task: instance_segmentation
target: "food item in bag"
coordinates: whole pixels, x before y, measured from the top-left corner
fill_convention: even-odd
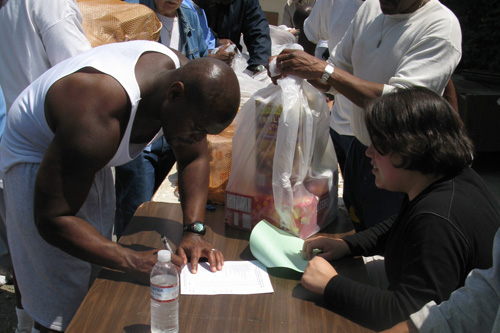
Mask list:
[[[336,192],[331,194],[332,176],[337,178],[338,174],[331,172],[326,177],[312,171],[311,160],[304,155],[313,154],[311,149],[303,135],[312,135],[312,122],[307,122],[307,130],[300,124],[295,131],[287,127],[286,146],[277,148],[278,137],[280,126],[286,127],[290,124],[281,124],[279,119],[283,116],[284,108],[281,103],[267,99],[255,96],[247,103],[254,103],[254,124],[248,128],[248,135],[255,135],[251,140],[245,140],[247,152],[255,163],[243,163],[242,170],[248,171],[244,177],[242,172],[233,183],[238,185],[228,189],[226,193],[226,224],[240,228],[250,230],[261,220],[265,219],[272,224],[301,238],[305,238],[317,232],[331,221],[332,213],[332,207],[336,205]],[[285,156],[291,164],[290,174],[286,173],[281,175],[282,179],[277,184],[273,184],[273,171],[276,167],[275,163],[281,163],[280,154],[282,149],[287,149]],[[292,197],[288,201],[282,196],[276,197],[276,188],[280,189],[284,178],[284,183],[289,182],[291,189],[279,195],[292,193]],[[290,111],[296,113],[300,119],[302,109]],[[336,168],[336,159],[332,159],[332,168]],[[325,139],[330,140],[328,133],[325,127]],[[238,155],[241,151],[233,151],[233,157]],[[324,126],[328,126],[328,122],[324,122]],[[315,104],[309,100],[308,104]],[[281,209],[281,215],[277,208]]]
[[[279,119],[282,113],[282,105],[266,104],[257,98],[255,102],[257,110],[259,110],[256,117],[256,141],[258,144],[255,151],[257,168],[255,181],[257,190],[260,193],[265,193],[272,194],[272,185],[273,160],[275,153],[277,132],[278,132]]]

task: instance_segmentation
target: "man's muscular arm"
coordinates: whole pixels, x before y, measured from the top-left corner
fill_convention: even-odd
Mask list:
[[[46,153],[38,171],[35,186],[34,210],[36,224],[41,235],[47,242],[80,259],[130,273],[145,281],[156,260],[155,250],[141,253],[126,249],[100,235],[98,231],[86,221],[75,216],[85,201],[94,180],[94,175],[109,162],[116,152],[124,129],[128,120],[130,107],[127,95],[121,86],[111,77],[98,73],[75,73],[59,81],[52,86],[47,95],[45,109],[48,122],[55,135]]]

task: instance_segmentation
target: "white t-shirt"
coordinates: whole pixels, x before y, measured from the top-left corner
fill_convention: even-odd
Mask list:
[[[161,43],[166,46],[170,47],[176,50],[179,50],[180,34],[178,20],[177,16],[173,17],[167,17],[158,13],[156,13],[159,19],[162,24],[162,28],[160,34],[161,39]]]
[[[363,2],[362,0],[317,0],[317,1],[308,17],[304,22],[304,32],[309,41],[317,44],[323,40],[327,40],[329,50],[332,50],[338,44],[345,33],[357,11]]]
[[[318,0],[312,10],[309,16],[304,23],[304,33],[311,42],[318,43],[322,40],[328,40],[328,48],[331,52],[340,41],[344,35],[357,11],[363,2],[362,0]],[[346,135],[353,135],[350,124],[350,120],[348,116],[334,119],[332,114],[330,123],[335,122],[335,128],[331,123],[330,127],[334,128],[339,134]],[[342,95],[338,94],[335,97],[335,104],[344,105],[351,102],[347,98]]]
[[[9,0],[0,10],[0,85],[3,89],[8,110],[21,91],[48,69],[58,63],[70,57],[83,52],[91,48],[90,44],[86,38],[81,24],[82,18],[75,0],[52,0],[48,1],[32,0]]]
[[[461,58],[461,32],[458,20],[454,14],[437,0],[431,0],[415,12],[408,14],[385,15],[381,12],[379,0],[367,0],[360,8],[341,41],[332,52],[329,59],[334,65],[364,80],[386,84],[382,93],[387,93],[397,87],[424,86],[440,94],[444,93],[444,89]],[[331,127],[343,135],[341,126],[350,120],[352,132],[360,142],[368,146],[370,141],[364,120],[364,110],[349,101],[344,104],[336,102],[332,109]]]

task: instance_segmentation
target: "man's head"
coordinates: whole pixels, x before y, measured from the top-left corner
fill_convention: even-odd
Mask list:
[[[178,8],[182,5],[182,0],[154,0],[155,8],[156,12],[164,16],[170,17],[174,17]]]
[[[166,107],[162,114],[162,121],[165,137],[170,144],[191,144],[199,141],[204,138],[206,134],[217,134],[223,131],[233,120],[237,112],[240,101],[240,92],[238,80],[233,70],[225,63],[214,58],[207,57],[193,60],[175,71],[173,83],[169,87]]]
[[[427,3],[430,0],[379,0],[381,9],[383,13],[387,15],[402,14],[412,13]]]

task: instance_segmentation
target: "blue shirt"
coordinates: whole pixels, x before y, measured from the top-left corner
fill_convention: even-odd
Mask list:
[[[177,11],[179,19],[179,24],[180,42],[178,50],[190,60],[201,57],[205,57],[208,53],[208,47],[203,34],[203,29],[201,28],[198,16],[198,12],[187,5],[182,3],[180,8]],[[155,11],[155,5],[153,0],[138,0],[141,4],[145,5]],[[135,0],[126,0],[130,2]]]
[[[197,13],[202,31],[209,50],[211,50],[215,49],[215,38],[211,30],[208,26],[208,24],[205,12],[202,8],[195,4],[190,0],[183,0],[183,4],[187,5],[188,7],[192,9]]]

